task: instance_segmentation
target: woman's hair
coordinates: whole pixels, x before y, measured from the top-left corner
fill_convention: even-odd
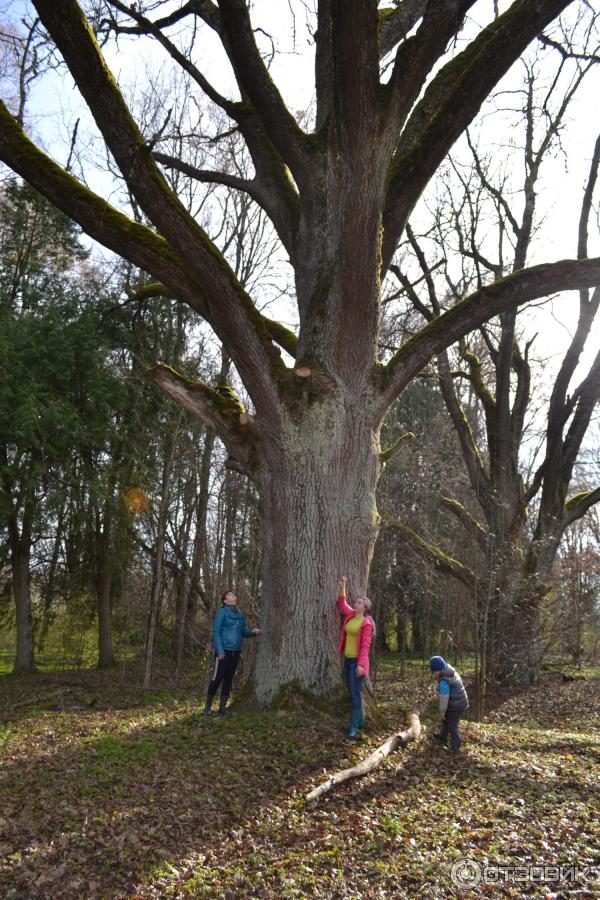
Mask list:
[[[370,615],[371,607],[371,600],[365,596],[361,598],[363,600],[365,613]],[[373,630],[373,638],[377,634],[376,624],[373,618],[369,615],[368,616],[372,624]]]
[[[224,604],[225,598],[229,593],[235,593],[231,588],[227,588],[221,595],[221,602],[222,606]]]

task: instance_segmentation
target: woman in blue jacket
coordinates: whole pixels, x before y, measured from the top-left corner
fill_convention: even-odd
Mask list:
[[[233,680],[239,661],[244,638],[258,635],[261,631],[257,628],[251,629],[246,628],[244,613],[237,607],[237,597],[233,591],[227,589],[221,597],[222,605],[215,615],[212,626],[212,639],[215,650],[215,666],[212,678],[209,684],[203,715],[210,716],[212,703],[219,687],[222,683],[218,714],[224,716],[229,714],[226,707],[231,690]]]

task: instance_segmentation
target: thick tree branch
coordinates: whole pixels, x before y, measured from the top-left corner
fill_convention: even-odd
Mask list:
[[[430,323],[404,344],[383,369],[383,389],[381,395],[381,411],[382,415],[412,378],[422,369],[433,355],[440,353],[461,337],[478,327],[494,316],[522,304],[556,292],[576,290],[600,284],[600,257],[586,260],[566,260],[535,266],[510,275],[478,290]]]
[[[394,8],[386,8],[379,10],[379,34],[380,54],[382,58],[392,51],[397,44],[405,40],[408,33],[412,30],[424,13],[428,5],[427,0],[403,0]]]
[[[379,78],[378,23],[376,3],[360,2],[348,3],[344,0],[331,0],[331,32],[333,59],[334,115],[339,154],[349,162],[355,154],[364,153],[366,147],[373,147],[379,114],[380,83]]]
[[[262,59],[255,41],[247,3],[243,0],[218,0],[223,26],[223,44],[231,62],[243,98],[247,97],[258,114],[273,145],[282,158],[289,166],[298,185],[302,186],[310,175],[310,156],[306,136],[287,108]]]
[[[388,447],[382,450],[380,454],[380,459],[383,464],[390,462],[400,451],[404,442],[414,440],[415,436],[414,432],[410,431],[401,435]]]
[[[419,95],[430,71],[442,55],[449,41],[457,32],[464,21],[465,14],[476,0],[447,0],[443,3],[428,3],[424,11],[423,20],[415,36],[401,43],[397,50],[393,73],[386,91],[390,100],[388,126],[392,130],[392,139],[395,145],[400,130]]]
[[[316,127],[317,133],[329,117],[333,108],[334,92],[334,78],[331,11],[331,0],[319,0],[317,15],[317,30],[315,36],[315,61],[316,113]]]
[[[535,36],[573,0],[516,0],[509,9],[490,24],[469,44],[467,48],[444,67],[433,80],[410,117],[400,138],[390,170],[388,196],[384,217],[384,238],[382,255],[383,271],[387,269],[412,208],[435,171],[455,141],[474,118],[486,97]]]
[[[565,527],[567,527],[580,518],[594,505],[600,502],[600,486],[594,490],[581,493],[570,499],[565,506]]]
[[[574,398],[576,402],[575,409],[564,443],[562,451],[562,462],[560,474],[563,482],[568,484],[583,440],[595,408],[600,401],[600,353],[599,351],[587,375],[574,393]]]
[[[466,349],[462,352],[463,359],[468,363],[470,375],[470,382],[476,395],[480,401],[486,414],[486,419],[489,419],[494,413],[496,402],[494,397],[484,381],[482,373],[482,363],[480,358],[473,352]]]
[[[158,365],[147,371],[147,377],[180,406],[202,421],[213,427],[230,455],[247,475],[252,476],[254,468],[254,450],[251,429],[246,420],[245,409],[231,389],[213,388],[205,384],[193,382],[167,365]]]
[[[298,340],[295,334],[279,322],[269,318],[261,314],[261,322],[271,339],[286,351],[292,358],[296,358]]]
[[[439,571],[452,576],[466,586],[469,590],[474,591],[478,580],[474,571],[462,563],[446,554],[440,548],[430,544],[411,529],[403,525],[398,521],[387,517],[381,524],[385,527],[392,527],[407,541],[420,556],[431,564]]]
[[[517,384],[511,416],[511,429],[513,458],[517,459],[522,440],[525,418],[530,399],[531,377],[531,372],[528,359],[528,354],[530,343],[525,347],[525,355],[521,354],[519,347],[515,344],[513,355],[513,368],[517,375]]]
[[[461,523],[471,538],[475,540],[483,552],[486,552],[489,538],[488,531],[476,520],[460,502],[452,498],[442,496],[441,501],[444,507],[454,515]]]

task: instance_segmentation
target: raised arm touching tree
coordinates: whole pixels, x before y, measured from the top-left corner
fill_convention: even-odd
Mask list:
[[[389,7],[371,0],[319,0],[311,26],[315,39],[315,129],[307,132],[287,107],[260,49],[252,4],[241,0],[126,5],[114,0],[88,5],[72,0],[33,0],[32,6],[71,74],[143,220],[137,223],[111,205],[36,147],[19,123],[19,108],[9,101],[0,106],[0,158],[80,224],[92,237],[137,265],[210,324],[236,368],[253,405],[249,416],[235,395],[220,393],[164,366],[154,369],[154,381],[178,403],[213,426],[238,467],[258,483],[263,504],[264,538],[262,633],[256,668],[256,696],[267,704],[286,683],[295,682],[311,692],[326,693],[339,684],[335,651],[336,614],[330,603],[336,572],[347,572],[356,592],[364,594],[379,524],[374,495],[381,468],[380,427],[389,407],[428,360],[495,315],[555,291],[588,289],[600,284],[600,258],[547,262],[484,285],[414,335],[385,365],[378,357],[382,280],[405,229],[411,211],[452,146],[476,116],[484,99],[536,36],[571,4],[568,0],[516,0],[501,14],[480,27],[468,17],[475,0],[429,3],[406,0]],[[153,42],[227,120],[225,131],[239,131],[253,160],[254,176],[189,166],[187,158],[163,152],[168,105],[160,129],[144,134],[102,52],[115,38]],[[243,191],[268,214],[293,267],[298,334],[259,312],[260,290],[247,291],[221,252],[178,197],[163,171]],[[207,33],[219,40],[238,87],[236,100],[217,89],[199,63]],[[389,60],[392,75],[384,82],[379,71]],[[280,347],[292,357],[285,363]]]

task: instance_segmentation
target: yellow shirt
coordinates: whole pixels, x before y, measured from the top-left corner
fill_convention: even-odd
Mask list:
[[[357,637],[364,620],[364,616],[353,616],[347,620],[345,626],[346,638],[344,652],[345,657],[350,658],[357,658],[358,654]]]

